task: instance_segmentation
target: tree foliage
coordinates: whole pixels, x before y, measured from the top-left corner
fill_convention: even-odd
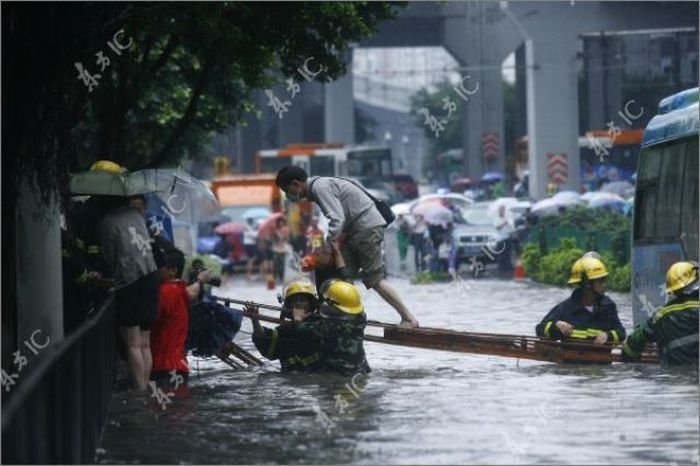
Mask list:
[[[326,83],[347,72],[343,54],[348,45],[369,36],[381,21],[394,17],[397,4],[390,2],[259,2],[77,3],[42,3],[3,5],[3,93],[6,99],[3,106],[4,164],[9,156],[17,161],[19,172],[34,175],[44,196],[65,186],[69,172],[84,170],[97,158],[111,159],[132,169],[175,164],[184,157],[195,157],[213,133],[235,124],[253,110],[250,93],[291,77],[300,82],[303,78],[297,70],[310,57],[309,70],[324,69],[315,79]],[[78,77],[77,61],[91,73],[103,75],[91,93]],[[106,45],[123,28],[122,43],[132,39],[134,45],[119,56]],[[111,62],[102,72],[95,58],[101,51]],[[13,179],[8,193],[16,192]]]

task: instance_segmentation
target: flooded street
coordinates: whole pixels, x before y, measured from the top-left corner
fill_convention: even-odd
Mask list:
[[[360,379],[356,396],[349,395],[347,377],[324,375],[280,374],[278,362],[266,362],[266,367],[235,372],[217,360],[190,359],[191,374],[188,394],[179,394],[163,409],[151,399],[120,393],[114,397],[98,460],[103,463],[282,463],[501,464],[524,463],[589,464],[696,464],[698,447],[698,376],[695,370],[663,370],[656,366],[614,364],[610,366],[563,366],[547,363],[364,343],[372,371],[365,386]],[[550,308],[569,294],[570,290],[485,277],[456,284],[410,285],[407,279],[391,279],[423,326],[480,332],[534,334],[534,327]],[[265,290],[263,283],[234,279],[218,294],[274,304],[276,292]],[[399,317],[374,293],[362,290],[368,318],[397,323]],[[626,328],[631,331],[630,295],[612,293]],[[257,354],[250,339],[251,326],[247,318],[235,341]],[[344,393],[348,404],[337,402]]]

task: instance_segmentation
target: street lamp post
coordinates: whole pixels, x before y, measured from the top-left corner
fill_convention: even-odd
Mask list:
[[[405,170],[406,170],[406,147],[409,141],[409,139],[407,135],[403,135],[402,138],[401,154],[401,158],[400,160],[401,164],[400,169]]]

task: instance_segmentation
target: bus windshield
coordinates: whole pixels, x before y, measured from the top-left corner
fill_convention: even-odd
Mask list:
[[[347,157],[347,172],[348,176],[362,178],[371,180],[384,179],[389,179],[393,174],[390,149],[357,150],[349,151]]]

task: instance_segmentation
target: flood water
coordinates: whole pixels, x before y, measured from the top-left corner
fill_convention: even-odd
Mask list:
[[[351,378],[325,375],[280,374],[277,362],[267,362],[264,368],[233,371],[217,360],[203,360],[190,357],[191,375],[188,394],[179,394],[163,409],[148,395],[139,397],[123,392],[115,395],[98,459],[102,463],[243,463],[500,464],[698,464],[699,415],[698,374],[696,370],[664,370],[656,366],[630,364],[561,366],[549,363],[364,343],[372,371],[365,385],[358,383],[354,397],[346,387]],[[550,308],[569,294],[567,289],[484,277],[457,284],[411,285],[406,278],[391,280],[423,326],[496,333],[534,334],[534,326]],[[266,290],[262,283],[235,279],[218,294],[275,304],[275,292]],[[396,323],[399,317],[374,292],[362,290],[369,318]],[[631,329],[630,295],[612,293],[626,328]],[[235,340],[248,350],[255,351],[250,339],[251,326],[247,319]],[[347,405],[337,402],[345,394]]]

